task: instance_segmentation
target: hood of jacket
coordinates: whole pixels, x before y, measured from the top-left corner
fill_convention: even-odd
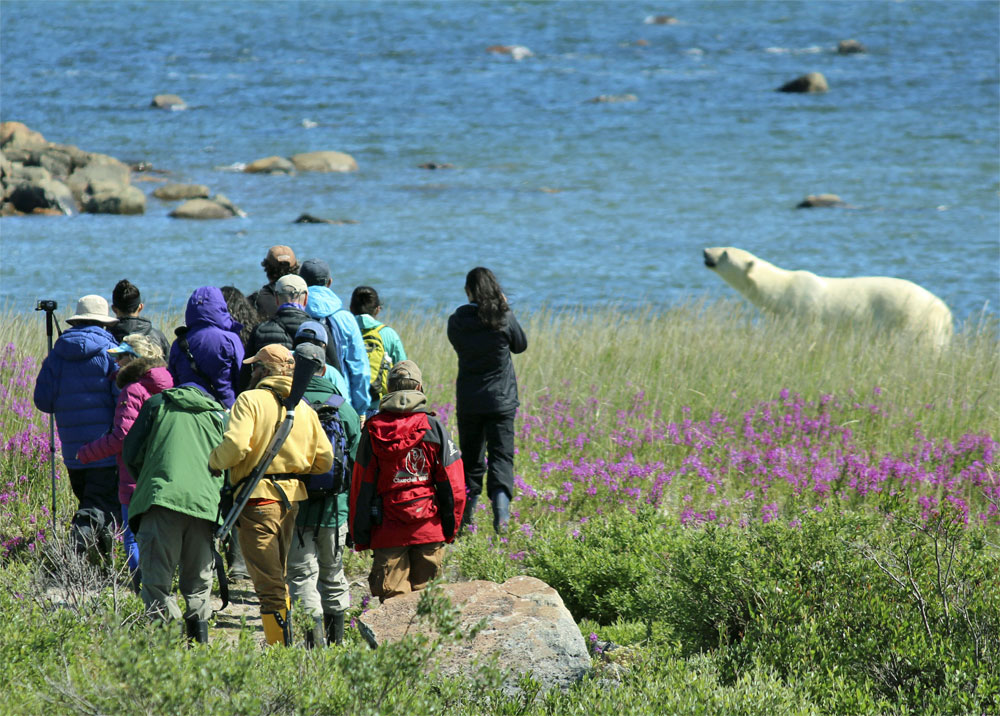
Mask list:
[[[118,371],[116,381],[118,387],[123,388],[132,383],[143,381],[152,394],[173,387],[173,380],[163,360],[156,358],[137,358]]]
[[[168,401],[179,409],[193,413],[210,411],[225,412],[225,408],[218,402],[209,396],[201,389],[191,386],[183,386],[164,391],[160,393],[164,401]]]
[[[136,333],[148,336],[152,329],[152,324],[148,319],[138,316],[128,316],[120,319],[114,327],[114,332],[123,336]]]
[[[99,326],[83,326],[71,328],[64,332],[54,345],[53,350],[61,359],[68,361],[81,361],[88,360],[112,347],[117,344],[110,332]]]
[[[292,380],[292,376],[270,376],[263,378],[254,388],[269,388],[275,391],[284,397],[288,396],[291,390]]]
[[[197,288],[192,294],[188,301],[185,313],[185,323],[189,330],[194,330],[201,327],[210,326],[238,334],[243,328],[241,324],[233,319],[229,312],[224,298],[219,288],[212,286]]]
[[[332,289],[322,286],[310,286],[308,289],[308,299],[306,309],[307,313],[314,318],[324,318],[332,315],[337,311],[341,309],[343,305],[342,301]]]
[[[421,441],[429,426],[427,415],[423,412],[397,413],[386,413],[380,412],[367,421],[366,426],[369,433],[372,449],[376,456],[388,462],[396,459],[408,452]]]
[[[381,400],[379,406],[380,411],[387,411],[397,413],[421,412],[432,414],[432,412],[425,409],[427,401],[426,396],[423,392],[415,390],[406,390],[387,393]]]

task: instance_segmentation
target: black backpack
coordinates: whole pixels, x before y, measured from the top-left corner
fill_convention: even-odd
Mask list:
[[[348,444],[346,432],[339,415],[339,408],[346,401],[341,395],[333,394],[326,401],[310,403],[318,416],[324,431],[331,443],[334,455],[332,468],[327,473],[307,475],[305,481],[309,498],[330,496],[350,491],[350,472],[348,468]]]

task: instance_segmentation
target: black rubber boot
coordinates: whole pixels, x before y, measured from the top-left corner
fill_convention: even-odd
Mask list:
[[[187,638],[190,643],[208,643],[208,622],[205,620],[200,620],[196,617],[185,619],[186,633]]]
[[[464,530],[467,526],[471,524],[476,506],[478,501],[478,495],[468,495],[462,518],[460,530]]]
[[[318,647],[322,648],[327,645],[327,641],[325,629],[325,617],[315,617],[313,626],[305,634],[305,644],[306,648],[310,649]]]
[[[499,489],[492,495],[491,499],[493,510],[493,526],[496,534],[506,533],[510,516],[510,498],[505,489]]]
[[[345,612],[336,612],[334,613],[325,613],[323,619],[326,637],[326,641],[328,645],[341,645],[343,641],[345,622]]]

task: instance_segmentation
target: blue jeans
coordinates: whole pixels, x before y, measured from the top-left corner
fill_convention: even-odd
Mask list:
[[[134,535],[128,524],[128,505],[122,504],[121,509],[124,529],[123,534],[123,542],[127,557],[128,564],[130,571],[134,573],[139,567],[139,549]]]

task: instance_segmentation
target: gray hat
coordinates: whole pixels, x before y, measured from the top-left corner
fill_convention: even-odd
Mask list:
[[[77,322],[83,322],[87,321],[100,323],[104,325],[113,325],[119,321],[116,317],[109,315],[109,308],[106,299],[98,295],[86,295],[78,300],[75,314],[65,320],[71,325]]]
[[[330,268],[327,262],[321,259],[313,258],[303,262],[299,269],[299,276],[303,278],[308,286],[325,286],[327,281],[331,276]]]
[[[308,343],[304,343],[296,347],[294,355],[296,359],[301,357],[314,362],[325,370],[326,362],[326,354],[323,348],[314,344]]]
[[[307,292],[307,286],[304,280],[299,276],[295,274],[289,274],[279,278],[275,283],[274,289],[275,295],[297,296]]]
[[[393,365],[388,374],[388,380],[391,381],[398,378],[408,378],[422,384],[422,375],[418,366],[411,360],[404,360]]]

